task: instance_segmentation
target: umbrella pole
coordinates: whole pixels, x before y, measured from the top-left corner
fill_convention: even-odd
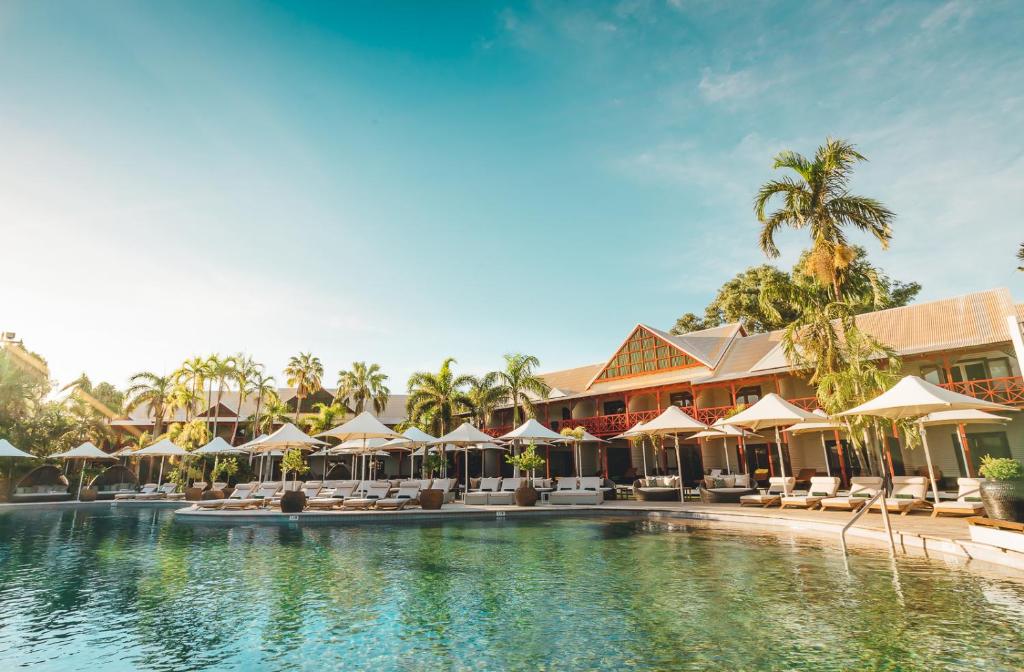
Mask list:
[[[80,476],[80,480],[78,488],[77,499],[80,501],[82,487],[84,479],[84,474],[87,462],[87,461],[83,460]]]
[[[640,445],[642,453],[644,476],[645,480],[648,478],[648,474],[646,456],[646,444],[641,438]]]
[[[463,485],[463,500],[465,504],[466,498],[468,492],[469,482],[469,475],[468,452],[468,445],[464,447],[464,453],[465,481]]]
[[[784,496],[789,496],[788,488],[786,480],[786,473],[783,454],[781,447],[781,440],[779,428],[776,425],[775,430],[777,449],[779,457],[779,466],[782,479]]]
[[[823,452],[825,460],[826,471],[828,476],[831,477],[831,473],[830,468],[828,452],[826,444],[824,432],[819,432],[820,439]]]
[[[939,495],[929,448],[927,439],[926,430],[923,421],[919,421],[920,432],[926,460],[933,497],[935,503],[939,503]]]
[[[728,437],[723,437],[723,450],[725,455],[726,467],[726,473],[731,473],[731,467],[729,458]]]
[[[683,475],[681,465],[680,447],[678,434],[674,434],[674,443],[677,466],[677,475],[679,486],[680,501],[681,503],[685,501],[684,496],[684,490]]]
[[[159,470],[158,481],[158,485],[162,485],[162,475],[164,463],[164,458],[165,457],[161,456],[160,468]]]

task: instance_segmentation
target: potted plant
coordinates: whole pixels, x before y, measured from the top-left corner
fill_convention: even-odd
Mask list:
[[[517,506],[533,506],[539,498],[539,493],[533,486],[534,471],[545,464],[544,458],[537,454],[535,443],[530,443],[526,449],[518,455],[506,455],[505,460],[527,476],[519,488],[515,491],[514,495]]]
[[[297,476],[308,471],[309,467],[305,463],[300,449],[294,449],[289,451],[284,455],[281,466],[282,474],[285,479],[288,473],[293,474],[293,484],[297,484]],[[280,505],[282,513],[298,513],[304,510],[306,503],[306,497],[304,492],[297,489],[285,490],[281,498]]]
[[[981,458],[980,474],[987,479],[980,484],[981,497],[987,514],[991,518],[1024,523],[1024,468],[1017,460],[1010,458],[995,458],[990,455],[986,455]]]
[[[211,471],[211,481],[216,482],[221,481],[229,483],[234,475],[238,473],[239,467],[237,460],[232,457],[217,462]],[[223,490],[213,490],[212,488],[201,494],[201,499],[220,499],[224,498],[229,494]]]
[[[420,492],[419,498],[421,509],[436,510],[442,508],[445,492],[439,489],[427,489]],[[441,469],[445,460],[444,456],[438,452],[432,452],[424,456],[422,465],[429,478],[433,478],[435,473]]]

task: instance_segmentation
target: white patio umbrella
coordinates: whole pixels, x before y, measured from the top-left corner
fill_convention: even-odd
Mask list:
[[[205,456],[212,455],[215,457],[214,470],[218,466],[220,455],[239,455],[249,452],[241,446],[233,446],[219,435],[203,446],[195,450],[192,454]],[[204,463],[203,470],[205,477],[205,465]]]
[[[0,438],[0,458],[17,459],[21,458],[28,459],[36,459],[36,457],[15,447],[5,439]],[[8,478],[9,485],[13,479],[13,466],[9,466]],[[13,485],[10,487],[13,489]]]
[[[922,418],[921,423],[925,427],[951,424],[956,425],[995,424],[1004,424],[1010,421],[1010,418],[995,415],[979,410],[964,410],[960,411],[943,411],[932,413]],[[970,476],[970,466],[967,451],[967,447],[964,442],[965,438],[957,431],[957,440],[959,444],[964,462],[965,468]]]
[[[463,493],[464,500],[469,488],[469,477],[468,454],[469,447],[478,444],[493,443],[494,439],[475,427],[470,422],[465,422],[451,432],[430,442],[430,445],[442,445],[449,444],[463,448],[464,456],[465,478]]]
[[[947,411],[989,410],[998,411],[1015,411],[1016,409],[951,391],[928,382],[916,376],[908,375],[887,391],[869,401],[854,408],[838,414],[839,416],[866,415],[894,420],[901,419],[917,419],[920,430],[934,501],[939,502],[938,491],[923,418],[932,413]]]
[[[324,446],[328,443],[308,435],[292,423],[286,423],[278,429],[260,440],[251,442],[248,449],[255,453],[267,454],[271,459],[274,452],[279,451],[282,456],[289,450],[293,449],[304,450],[315,450],[316,446]]]
[[[577,465],[577,477],[581,476],[582,448],[582,444],[587,443],[609,443],[608,441],[595,436],[591,434],[584,429],[581,434],[581,438],[577,439],[573,436],[567,435],[562,435],[562,442],[567,443],[573,443],[576,456],[575,461]],[[600,452],[597,457],[600,466]]]
[[[846,429],[844,424],[830,420],[825,412],[820,409],[816,409],[813,414],[819,416],[820,420],[800,423],[790,426],[786,431],[791,434],[796,435],[818,433],[820,437],[821,446],[824,455],[827,475],[831,476],[827,447],[825,437],[826,433]]]
[[[319,437],[328,437],[335,438],[342,442],[350,440],[360,440],[365,441],[369,439],[393,439],[402,438],[401,434],[387,427],[368,411],[363,411],[351,420],[317,435]],[[363,462],[363,468],[360,472],[365,472],[365,456]]]
[[[723,439],[723,450],[726,462],[727,471],[731,472],[731,466],[729,458],[728,443],[729,438],[748,438],[755,437],[760,438],[760,435],[731,425],[722,424],[707,429],[686,438],[691,439],[714,439],[719,438]]]
[[[188,451],[175,444],[170,439],[164,439],[160,441],[140,450],[136,451],[132,454],[135,457],[161,457],[158,479],[158,484],[162,484],[162,475],[165,457],[185,457],[189,455]]]
[[[726,419],[726,424],[757,431],[761,429],[774,428],[781,476],[784,480],[786,476],[784,457],[781,447],[780,427],[788,427],[801,422],[814,421],[819,421],[820,417],[802,409],[787,401],[775,393],[769,393],[753,405]],[[788,496],[788,487],[783,479],[783,494]]]
[[[89,461],[96,460],[105,461],[118,459],[101,450],[88,441],[75,448],[62,452],[51,455],[48,457],[66,460],[66,461],[81,460],[83,464],[81,469],[78,489],[76,497],[79,501],[83,485],[85,469]]]
[[[388,448],[392,446],[406,446],[410,451],[410,478],[414,477],[414,456],[418,454],[422,454],[419,449],[423,448],[436,438],[414,426],[405,429],[400,438],[392,439],[383,447]]]
[[[683,502],[684,488],[679,439],[679,434],[681,433],[707,429],[707,425],[698,421],[677,406],[671,405],[658,416],[644,424],[643,433],[660,436],[673,435],[677,468],[677,472],[679,480],[680,501]]]
[[[354,469],[354,461],[357,455],[364,460],[369,457],[387,456],[389,454],[383,450],[383,446],[391,440],[383,438],[373,438],[369,439],[351,439],[325,449],[327,455],[347,455],[352,456],[353,462],[352,468]],[[375,465],[371,459],[370,463],[370,472],[367,476],[373,481],[376,477]]]
[[[621,438],[628,440],[643,436],[645,424],[644,422],[638,422],[636,425],[624,432],[611,438]],[[643,463],[644,477],[647,478],[648,474],[646,458],[646,447],[641,443],[642,461]]]
[[[518,454],[518,450],[521,446],[523,441],[530,442],[562,442],[566,437],[546,427],[533,418],[530,418],[514,429],[507,433],[499,437],[499,440],[512,442],[515,447],[514,453]],[[518,475],[518,469],[516,469],[516,475]],[[492,440],[488,437],[488,441]]]

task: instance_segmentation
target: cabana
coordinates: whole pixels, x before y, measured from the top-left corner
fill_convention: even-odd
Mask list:
[[[43,465],[32,470],[18,481],[11,496],[11,502],[34,502],[65,501],[71,499],[72,495],[68,490],[69,482],[58,467],[51,465]]]
[[[116,494],[129,494],[137,492],[139,483],[134,471],[125,465],[117,464],[105,470],[92,479],[88,487],[97,490],[97,499],[104,500],[114,499]]]

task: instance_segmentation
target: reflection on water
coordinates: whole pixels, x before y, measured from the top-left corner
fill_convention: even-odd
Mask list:
[[[176,523],[167,510],[123,507],[117,510],[17,512],[0,515],[0,658],[4,669],[63,670],[210,670],[667,669],[1015,669],[1024,666],[1024,585],[1009,580],[973,575],[932,561],[901,559],[898,595],[885,553],[856,554],[848,572],[837,550],[792,538],[666,527],[649,521],[569,520],[475,522],[419,527],[207,527]]]

